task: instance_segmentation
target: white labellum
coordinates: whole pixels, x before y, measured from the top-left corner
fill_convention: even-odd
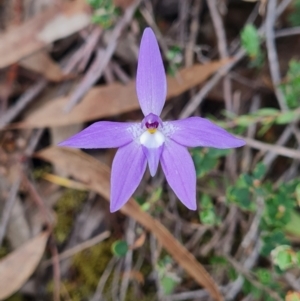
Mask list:
[[[146,131],[140,136],[140,143],[144,146],[148,148],[158,148],[165,142],[165,138],[163,134],[159,131],[154,132],[156,133],[151,134],[150,132]]]

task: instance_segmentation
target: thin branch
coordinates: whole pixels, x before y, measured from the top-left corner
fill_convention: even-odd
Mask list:
[[[103,72],[110,60],[116,49],[118,40],[121,35],[122,31],[127,24],[131,21],[134,13],[140,2],[140,0],[135,0],[126,10],[123,16],[120,20],[116,25],[111,33],[109,43],[103,55],[101,54],[100,58],[98,52],[98,57],[84,79],[78,86],[77,88],[70,97],[69,101],[65,108],[65,112],[70,112],[72,109],[82,98],[88,91],[97,81],[101,76]]]
[[[280,69],[276,50],[275,39],[275,35],[274,30],[276,18],[276,8],[277,0],[268,0],[268,7],[267,12],[265,29],[266,33],[266,42],[271,76],[275,91],[276,97],[277,97],[280,108],[284,111],[288,109],[284,95],[279,86],[281,82]]]
[[[211,90],[223,77],[230,70],[244,57],[246,53],[243,49],[240,49],[236,55],[234,56],[232,61],[222,68],[209,80],[206,83],[201,89],[189,102],[184,108],[181,113],[179,117],[181,119],[186,118],[193,114],[193,113],[198,107],[202,102],[206,96]]]
[[[201,301],[205,301],[209,300],[209,295],[207,291],[203,289],[198,290],[179,293],[168,296],[164,299],[167,301],[174,301],[193,300]],[[219,287],[219,289],[221,293],[225,293],[230,285],[231,284],[228,285]]]
[[[120,292],[120,296],[119,300],[121,301],[125,300],[130,278],[130,272],[132,269],[133,250],[128,250],[127,254],[126,255],[124,265],[125,263],[124,275],[121,283]],[[135,231],[136,221],[133,219],[129,219],[128,228],[126,232],[126,240],[128,245],[132,245],[134,243],[135,237]]]
[[[282,155],[282,156],[294,159],[300,159],[300,152],[297,150],[292,149],[277,145],[268,144],[263,142],[258,141],[254,139],[245,137],[240,137],[240,138],[245,140],[247,144],[253,148],[263,151],[269,151],[277,154],[278,155]]]
[[[0,226],[0,246],[1,246],[5,235],[9,219],[14,205],[20,185],[21,181],[21,175],[17,175],[17,179],[14,182],[11,188],[8,199],[7,200],[3,209]]]
[[[188,67],[192,66],[193,62],[194,51],[200,24],[199,19],[199,15],[202,3],[202,0],[196,0],[193,8],[191,14],[192,14],[192,18],[190,26],[190,34],[189,39],[187,43],[187,45],[185,49],[185,63],[186,67]]]
[[[99,301],[99,300],[103,301],[105,300],[102,295],[103,290],[108,279],[114,267],[117,262],[117,258],[116,257],[112,257],[112,258],[108,264],[107,264],[106,268],[101,277],[98,283],[97,288],[92,298],[90,298],[90,301]]]
[[[274,291],[266,286],[262,284],[257,280],[255,278],[245,265],[243,266],[232,257],[225,254],[223,256],[227,259],[230,264],[234,267],[236,271],[248,280],[255,286],[260,289],[264,291],[271,296],[274,300],[281,301],[282,301],[282,298]],[[259,254],[258,250],[257,249],[257,254]],[[250,262],[250,259],[247,260]],[[226,296],[227,298],[230,299],[230,298]]]
[[[0,129],[2,129],[20,114],[30,102],[34,100],[34,98],[40,94],[47,85],[47,80],[43,79],[42,79],[36,83],[23,94],[17,101],[15,105],[8,109],[5,113],[0,116]]]
[[[291,137],[293,133],[292,128],[291,126],[287,126],[276,142],[275,141],[274,146],[281,146],[286,144]],[[275,160],[276,159],[278,154],[274,152],[270,152],[266,154],[262,161],[265,166],[266,166],[268,170],[269,168]]]
[[[277,38],[288,37],[294,35],[299,35],[300,33],[300,26],[297,27],[287,28],[279,30],[275,33],[275,37]]]
[[[290,4],[291,4],[293,0],[283,0],[278,6],[276,11],[276,15],[277,17],[281,15]]]
[[[216,0],[209,0],[211,1],[207,1],[211,16],[216,35],[217,35],[218,49],[221,58],[225,58],[228,57],[227,44],[226,40],[226,36],[222,20],[220,15],[218,11],[217,4]]]
[[[71,257],[75,255],[80,252],[92,247],[101,242],[110,236],[110,232],[108,231],[106,231],[102,233],[71,248],[59,254],[58,255],[58,260],[61,261]],[[45,261],[42,265],[44,268],[47,267],[50,263],[51,265],[51,261],[49,260]]]
[[[61,276],[61,271],[58,256],[58,252],[57,248],[53,234],[51,234],[49,243],[49,247],[52,255],[52,260],[51,258],[53,269],[53,275],[54,285],[53,300],[56,301],[60,301],[60,296]]]
[[[252,277],[252,274],[248,271],[250,270],[254,267],[259,257],[259,251],[261,247],[261,242],[258,240],[253,249],[250,255],[248,255],[244,263],[242,264],[241,264],[231,257],[226,254],[222,254],[233,266],[240,275],[238,277],[234,282],[228,291],[226,292],[225,297],[226,300],[233,300],[240,291],[242,288],[244,281],[244,277],[248,279],[253,284],[258,287],[261,288],[262,285]]]
[[[189,102],[182,111],[180,115],[181,119],[188,117],[193,114],[193,113],[202,102],[206,96],[211,90],[220,80],[225,75],[245,56],[246,53],[241,47],[233,57],[234,61],[230,63],[226,66],[222,68],[208,81],[206,83],[201,89]],[[292,0],[284,0],[275,12],[275,17],[279,17],[284,10],[291,1]],[[265,27],[263,24],[259,30],[260,35],[265,31]]]
[[[249,172],[250,167],[252,160],[252,152],[251,148],[247,145],[243,148],[242,163],[241,165],[243,173],[244,172]],[[252,100],[250,109],[250,113],[254,113],[255,112],[260,108],[261,102],[261,98],[258,94],[254,95],[254,96]],[[257,126],[257,124],[253,123],[255,124],[250,125],[247,130],[247,137],[252,138],[254,137],[256,132]]]

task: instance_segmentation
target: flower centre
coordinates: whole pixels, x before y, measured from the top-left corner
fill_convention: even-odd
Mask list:
[[[162,123],[161,119],[157,115],[150,113],[144,118],[141,125],[143,129],[145,129],[151,134],[155,134],[160,126],[162,127],[163,124]]]
[[[150,134],[154,134],[156,132],[159,125],[160,124],[156,121],[154,122],[146,122],[145,127],[146,125],[147,130]]]
[[[157,115],[151,113],[145,117],[142,122],[141,126],[143,130],[145,130],[140,137],[140,143],[144,146],[149,149],[160,148],[158,147],[162,146],[165,141],[165,137],[161,131],[163,124],[161,120]]]

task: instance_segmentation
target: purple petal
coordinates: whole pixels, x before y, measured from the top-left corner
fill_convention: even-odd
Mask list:
[[[145,28],[141,41],[138,62],[136,85],[136,90],[140,105],[144,115],[146,116],[151,113],[155,114],[159,116],[165,103],[167,87],[166,82],[166,77],[161,55],[156,38],[151,28]]]
[[[171,140],[165,143],[161,158],[161,164],[167,180],[170,186],[173,190],[179,199],[185,206],[191,210],[196,210],[197,207],[196,202],[196,173],[194,165],[188,150],[184,147]]]
[[[143,148],[144,153],[147,158],[149,168],[151,176],[155,176],[156,173],[158,168],[160,158],[162,153],[163,147],[163,145],[157,148],[149,148],[142,146]]]
[[[59,146],[64,146],[76,148],[90,149],[97,148],[113,148],[122,146],[127,144],[131,142],[134,138],[132,129],[135,127],[140,127],[140,125],[136,123],[109,122],[108,122],[105,121],[101,122],[97,122],[86,128],[82,131],[64,141],[59,144]]]
[[[146,168],[147,161],[142,149],[142,146],[138,144],[135,141],[131,143],[118,149],[112,165],[111,180],[111,196],[110,211],[114,212],[118,210],[127,202],[134,192],[138,186],[142,178]]]
[[[222,128],[216,125],[210,121],[206,119],[198,117],[193,117],[185,119],[175,121],[165,122],[164,125],[165,130],[168,136],[175,141],[185,146],[190,147],[197,147],[197,146],[218,148],[221,149],[234,148],[244,146],[245,144],[244,140],[235,137]]]

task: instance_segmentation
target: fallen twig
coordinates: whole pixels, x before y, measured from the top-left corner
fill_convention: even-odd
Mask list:
[[[244,137],[239,137],[245,140],[247,144],[253,148],[263,151],[269,151],[277,154],[278,155],[282,155],[282,156],[294,159],[300,159],[300,151],[299,151],[281,146],[279,145],[275,145],[269,144],[255,140],[255,139]]]
[[[113,30],[110,37],[110,41],[103,55],[101,53],[101,57],[99,57],[99,52],[97,59],[92,66],[83,80],[72,94],[65,108],[65,112],[70,112],[72,109],[82,98],[88,91],[96,82],[102,74],[105,68],[109,62],[116,48],[118,40],[124,27],[129,23],[132,18],[134,13],[140,2],[140,0],[136,0],[126,9],[124,14],[120,21],[116,25]]]

